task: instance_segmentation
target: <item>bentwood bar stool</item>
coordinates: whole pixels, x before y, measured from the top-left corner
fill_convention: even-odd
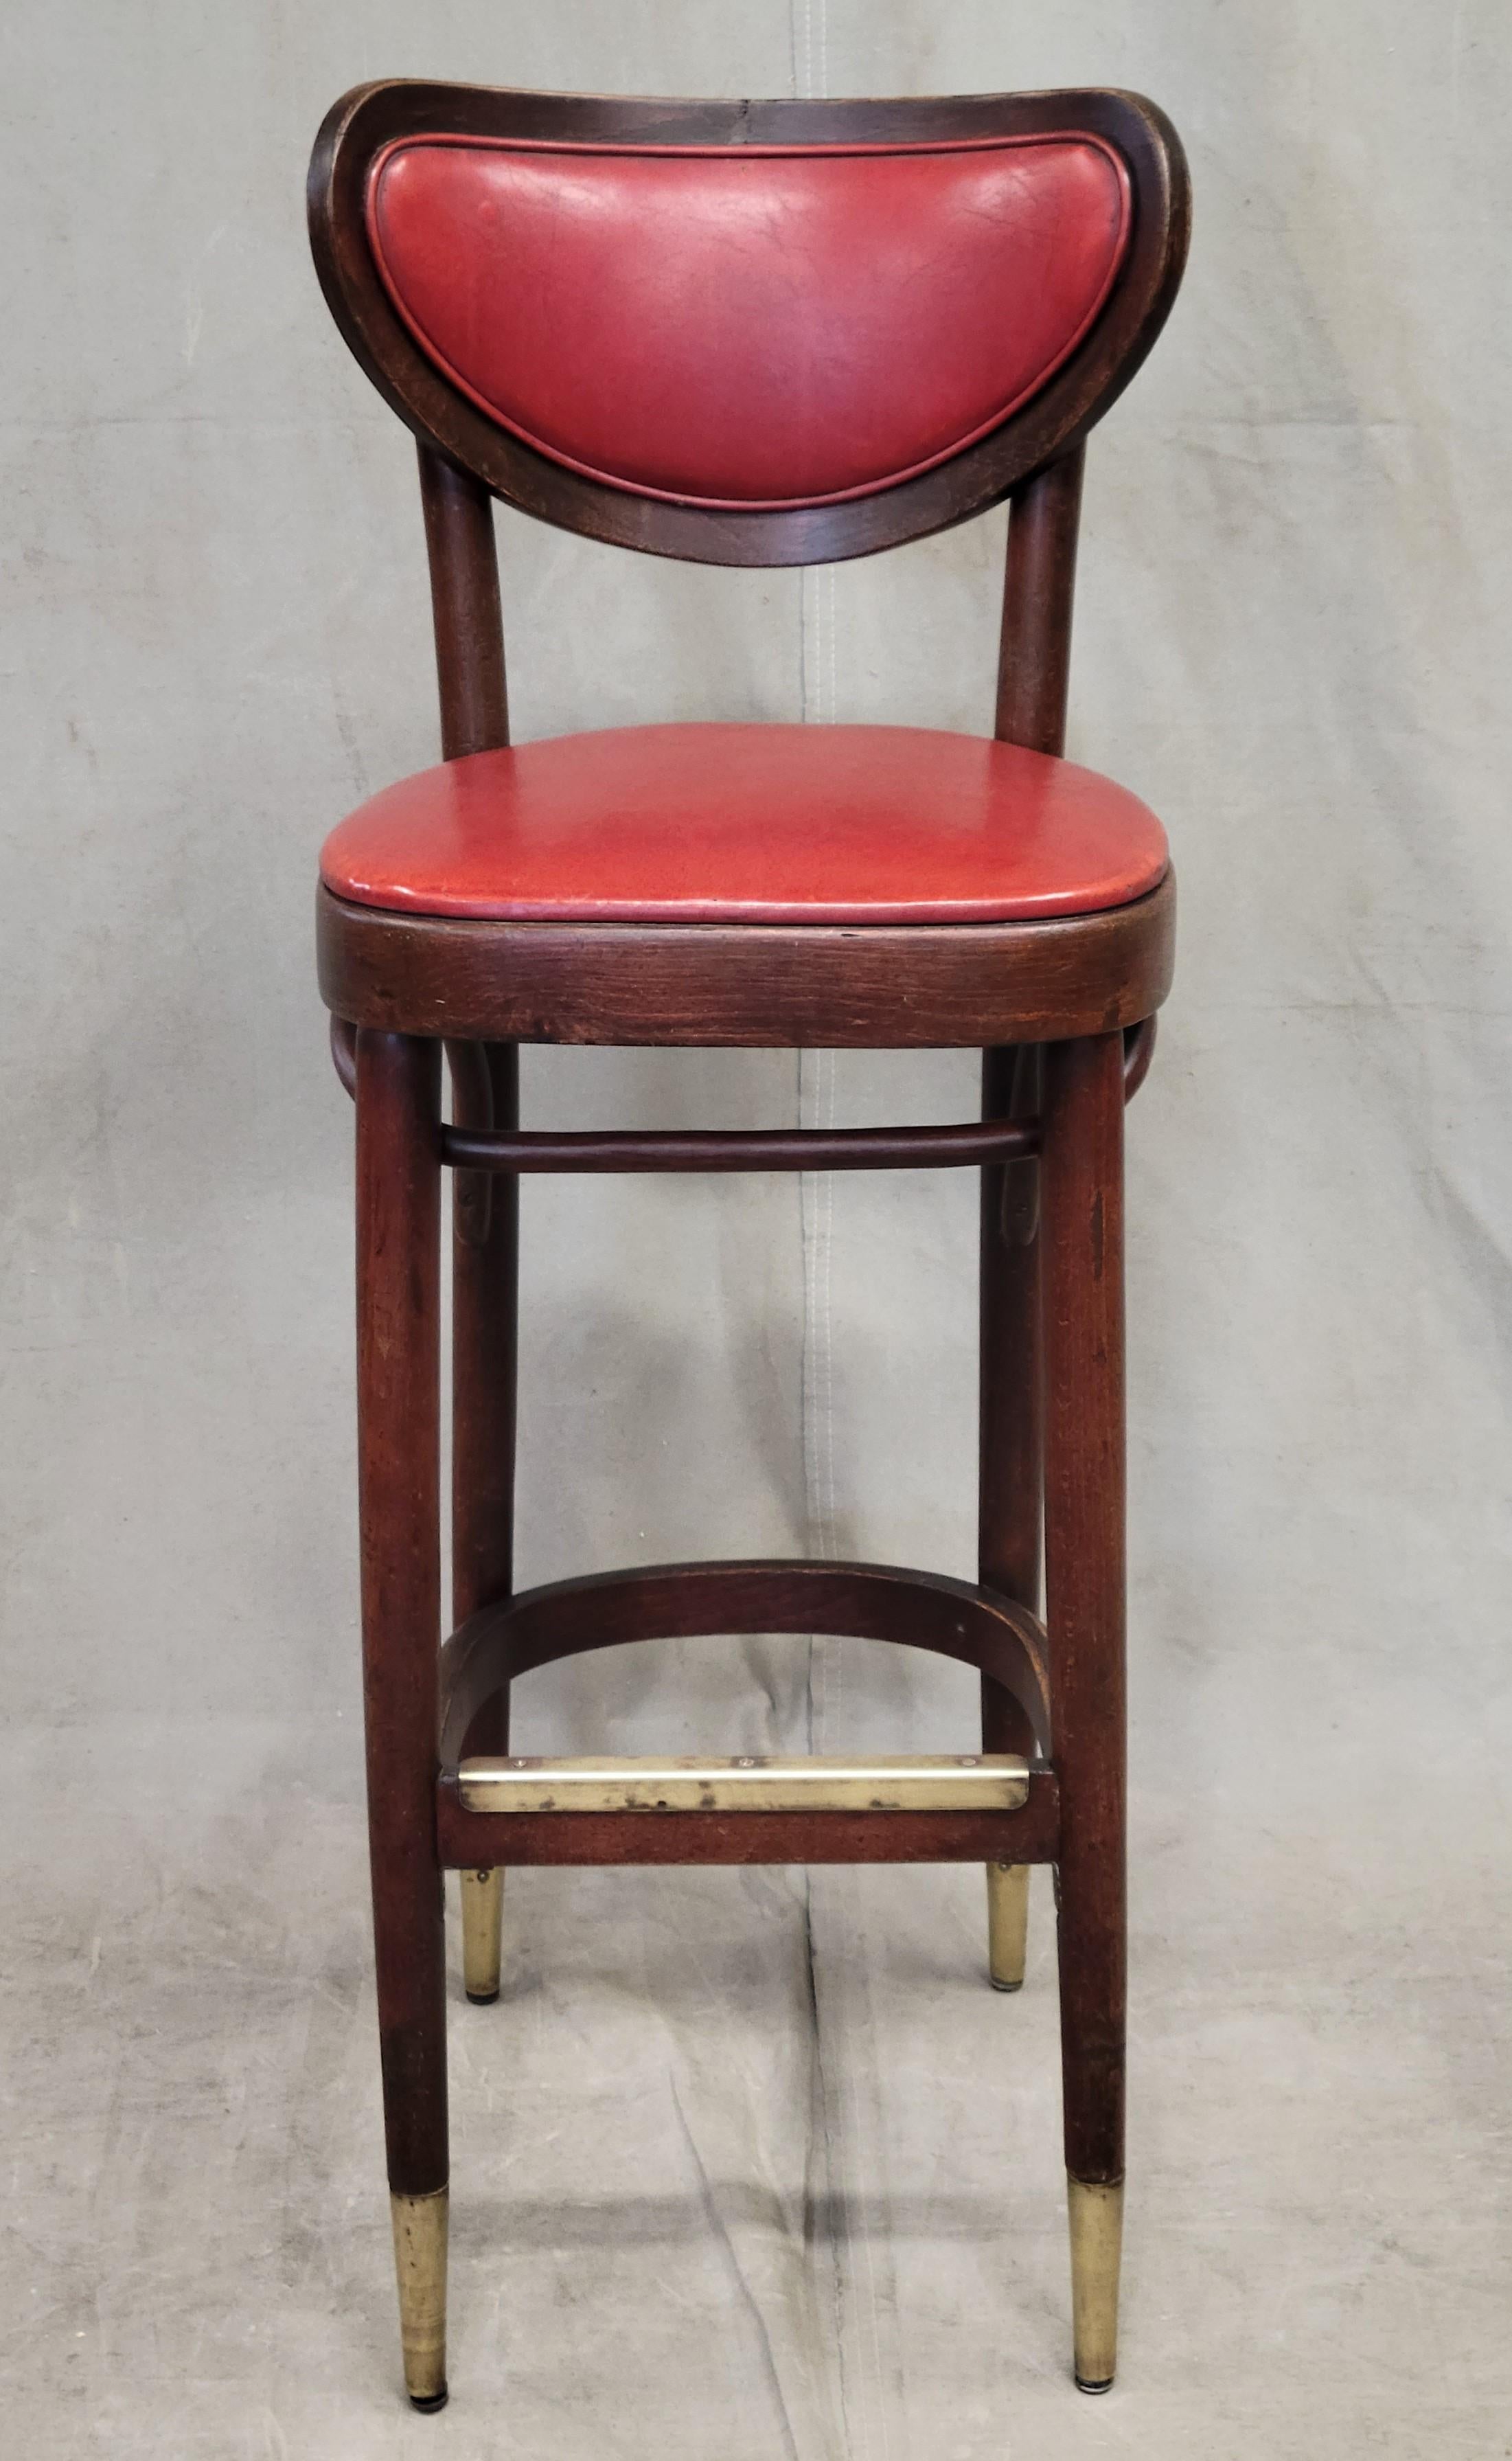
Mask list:
[[[442,764],[380,793],[337,827],[323,851],[318,950],[338,1067],[356,1101],[359,1451],[367,1755],[383,2085],[406,2384],[419,2408],[445,2401],[447,2100],[441,1872],[461,1872],[467,1997],[498,1996],[502,1872],[527,1864],[979,1861],[988,1869],[990,1976],[1005,1991],[1022,1979],[1029,1865],[1055,1866],[1075,2381],[1095,2392],[1113,2379],[1123,2171],[1124,1863],[1122,1126],[1170,977],[1175,893],[1161,824],[1131,794],[1061,759],[1083,439],[1139,368],[1169,311],[1186,252],[1187,185],[1179,140],[1148,102],[1115,91],[877,101],[655,102],[383,82],[349,94],[321,129],[309,183],[313,249],[329,306],[362,368],[417,437],[440,684]],[[914,1167],[972,1166],[982,1177],[980,1552],[974,1585],[875,1563],[713,1562],[604,1573],[519,1594],[511,1586],[519,1173]],[[651,553],[733,567],[831,563],[929,535],[1011,500],[996,728],[990,738],[888,726],[655,725],[509,746],[492,497],[565,529]],[[524,1760],[507,1750],[511,1679],[567,1654],[653,1637],[818,1632],[931,1648],[981,1670],[982,1745],[949,1760]],[[561,1134],[519,1129],[516,1052],[521,1043],[982,1049],[981,1121],[866,1131]],[[439,1626],[439,1185],[453,1173],[453,1634]]]

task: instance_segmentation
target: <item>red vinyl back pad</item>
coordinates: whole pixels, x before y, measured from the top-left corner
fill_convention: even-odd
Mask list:
[[[422,137],[398,140],[377,156],[368,179],[367,224],[376,265],[395,309],[435,365],[489,417],[553,460],[614,486],[686,503],[733,507],[818,504],[874,492],[946,460],[1020,409],[1077,347],[1105,303],[1129,242],[1129,178],[1117,152],[1095,138],[1070,135],[892,146],[645,148]]]

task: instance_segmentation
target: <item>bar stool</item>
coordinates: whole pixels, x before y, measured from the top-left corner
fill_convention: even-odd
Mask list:
[[[358,363],[417,438],[440,687],[442,764],[381,792],[335,828],[323,852],[318,960],[337,1066],[356,1103],[359,1456],[366,1742],[383,2091],[406,2386],[416,2408],[444,2403],[448,2145],[441,1872],[461,1873],[467,1997],[498,1996],[502,1872],[530,1864],[980,1861],[988,1872],[990,1979],[1011,1992],[1023,1976],[1028,1866],[1055,1866],[1075,2382],[1095,2393],[1114,2378],[1123,2174],[1124,1859],[1122,1127],[1171,976],[1175,889],[1161,824],[1130,793],[1061,759],[1083,440],[1153,346],[1182,277],[1189,205],[1181,144],[1158,110],[1125,93],[743,103],[586,97],[398,82],[359,87],[328,115],[309,169],[311,244],[328,303]],[[519,1174],[919,1167],[975,1167],[981,1178],[980,1550],[974,1584],[875,1563],[711,1562],[603,1573],[516,1594],[512,1576]],[[581,535],[691,562],[770,567],[832,562],[923,538],[1011,500],[995,732],[990,739],[905,727],[645,726],[509,746],[492,498]],[[649,1637],[755,1633],[854,1635],[944,1652],[981,1672],[982,1740],[954,1758],[530,1761],[508,1752],[512,1679],[570,1653]],[[517,1050],[523,1043],[983,1050],[981,1120],[908,1129],[673,1134],[522,1131]],[[453,1179],[452,1634],[440,1643],[439,1188]]]

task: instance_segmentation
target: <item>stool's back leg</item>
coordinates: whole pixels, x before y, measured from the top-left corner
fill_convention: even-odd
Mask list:
[[[1040,1587],[1042,1443],[1037,1159],[1030,1157],[981,1173],[979,1410],[979,1579],[1037,1614]],[[993,1987],[1010,1992],[1022,1985],[1027,1952],[1028,1868],[995,1863],[988,1867],[989,1969]],[[1040,1053],[1027,1048],[988,1050],[983,1056],[983,1117],[1032,1117],[1040,1109]],[[982,1680],[983,1750],[1032,1753],[1035,1744],[1027,1716],[1007,1688],[985,1675]]]
[[[1115,2366],[1123,2144],[1126,1921],[1125,1906],[1124,1431],[1122,1209],[1122,1038],[1115,1034],[1051,1046],[1047,1054],[1042,1172],[1046,1430],[1045,1538],[1053,1745],[1060,1791],[1059,1955],[1066,2162],[1070,2182],[1076,2381],[1087,2390],[1105,2389]]]
[[[454,1177],[453,1316],[452,1614],[454,1626],[510,1594],[513,1584],[518,1298],[518,1179],[459,1170]],[[458,1124],[510,1130],[518,1126],[518,1051],[512,1044],[488,1044],[453,1056],[453,1119]],[[460,1873],[464,1986],[468,2000],[484,2004],[500,1995],[503,1870],[496,1868]],[[509,1749],[509,1703],[506,1690],[498,1696],[478,1729],[474,1748],[486,1755],[504,1755]]]
[[[516,1367],[515,1363],[518,1183],[458,1172],[454,1188],[453,1624],[509,1594],[512,1579]],[[450,760],[508,744],[509,729],[503,638],[492,501],[486,486],[420,443],[419,475],[431,576],[443,758]],[[503,1128],[518,1125],[518,1059],[513,1045],[452,1046],[455,1124]],[[461,1874],[464,1983],[469,2000],[497,1999],[500,1980],[502,1872],[486,1869]],[[485,1751],[508,1751],[508,1706],[505,1695],[493,1707],[479,1741]]]
[[[357,1041],[357,1296],[358,1411],[365,1717],[376,1971],[385,2118],[407,2388],[417,2406],[436,2408],[445,2400],[444,2312],[448,2159],[442,1893],[436,1839],[439,1612],[438,1046],[426,1040],[364,1030]]]
[[[1037,1163],[1029,1159],[982,1175],[979,1577],[1037,1613],[1039,1594],[1043,1443]],[[1064,752],[1074,598],[1084,452],[1079,444],[1012,493],[1007,542],[994,733],[997,738],[1054,756]],[[1011,1991],[1022,1983],[1027,1947],[1028,1872],[989,1866],[989,1968],[994,1986]],[[1042,1054],[1027,1049],[984,1053],[984,1115],[1032,1117],[1040,1107]],[[983,1681],[984,1749],[1032,1750],[1029,1723],[996,1685]]]

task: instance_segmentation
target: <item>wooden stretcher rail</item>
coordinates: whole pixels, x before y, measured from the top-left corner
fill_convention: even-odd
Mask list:
[[[464,1871],[514,1866],[650,1866],[910,1863],[1054,1863],[1060,1850],[1058,1782],[1054,1768],[1032,1763],[1027,1769],[1026,1800],[1019,1808],[701,1809],[471,1811],[461,1803],[459,1771],[442,1771],[437,1793],[437,1835],[442,1866]]]
[[[1006,1162],[1038,1150],[1038,1123],[974,1122],[890,1129],[710,1131],[496,1132],[444,1127],[441,1133],[441,1159],[448,1165],[478,1170],[523,1173],[658,1172],[908,1168],[982,1166]]]

